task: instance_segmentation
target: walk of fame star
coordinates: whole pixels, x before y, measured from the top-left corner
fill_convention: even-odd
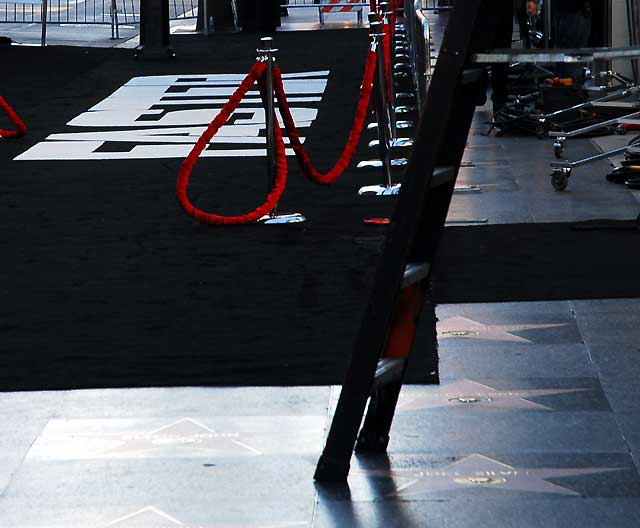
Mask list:
[[[545,493],[570,496],[580,496],[580,494],[568,488],[549,482],[547,479],[607,473],[630,468],[595,467],[575,468],[531,468],[511,466],[479,454],[474,454],[439,469],[427,470],[408,469],[388,470],[366,470],[359,473],[368,477],[392,478],[394,482],[405,481],[388,495],[401,498],[437,492],[470,489],[505,490],[532,493]]]
[[[576,388],[572,389],[521,389],[498,390],[486,385],[481,384],[468,379],[462,380],[438,386],[426,388],[417,392],[402,393],[396,409],[403,411],[464,406],[468,408],[491,408],[537,410],[554,410],[549,407],[530,401],[525,398],[581,392],[589,389]]]
[[[506,324],[486,325],[464,317],[458,316],[447,318],[437,323],[438,339],[458,338],[487,340],[528,344],[532,344],[532,341],[511,333],[526,330],[555,328],[568,326],[569,323],[529,324],[524,324],[510,325]]]
[[[300,528],[310,525],[306,522],[280,522],[258,523],[218,523],[202,525],[203,524],[194,525],[185,523],[153,506],[148,506],[135,512],[122,516],[115,520],[104,526],[104,528],[137,528],[141,526],[146,526],[156,528],[169,528],[175,526],[179,526],[183,528]]]
[[[219,433],[196,420],[188,417],[146,433],[124,434],[120,436],[121,443],[100,453],[102,455],[125,454],[133,452],[147,451],[167,447],[190,448],[225,453],[241,453],[258,455],[262,453],[242,441],[238,433]]]

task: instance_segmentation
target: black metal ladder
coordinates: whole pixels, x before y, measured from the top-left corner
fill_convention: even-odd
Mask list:
[[[428,282],[431,265],[441,237],[479,94],[484,88],[484,68],[470,65],[472,41],[482,0],[467,0],[458,4],[451,13],[416,134],[416,142],[412,151],[376,273],[373,289],[355,342],[351,360],[324,449],[313,477],[318,481],[346,481],[354,448],[359,452],[386,452],[390,429],[408,361],[417,322],[427,305],[434,337],[429,359],[434,366],[433,381],[437,383],[437,346],[435,342],[435,310],[428,296]],[[358,433],[369,397],[371,399],[362,430]]]

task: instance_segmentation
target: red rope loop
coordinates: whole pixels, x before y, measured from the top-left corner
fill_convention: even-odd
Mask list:
[[[24,136],[27,130],[26,126],[20,118],[14,111],[4,98],[0,96],[0,106],[11,121],[15,125],[17,129],[15,130],[10,130],[0,129],[0,138],[18,138]]]
[[[367,55],[364,76],[360,92],[360,96],[352,128],[342,154],[331,170],[324,174],[318,172],[313,166],[309,156],[304,149],[300,141],[300,135],[294,123],[284,89],[280,68],[275,68],[275,90],[280,110],[289,139],[301,167],[308,177],[315,183],[327,185],[334,184],[348,166],[358,145],[366,116],[372,90],[373,79],[376,63],[376,53],[370,50]]]
[[[179,172],[176,190],[177,199],[186,213],[203,223],[214,225],[248,224],[254,222],[271,211],[275,207],[283,192],[286,184],[287,168],[285,149],[281,130],[277,123],[275,127],[276,145],[276,172],[274,185],[263,204],[250,213],[234,216],[223,216],[205,212],[195,207],[190,201],[187,195],[187,189],[189,182],[189,177],[200,155],[217,132],[227,121],[238,105],[266,69],[266,64],[262,62],[256,62],[244,80],[218,114],[209,125],[183,163]]]

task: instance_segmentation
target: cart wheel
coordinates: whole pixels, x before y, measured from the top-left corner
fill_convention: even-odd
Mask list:
[[[558,191],[562,191],[565,190],[568,184],[568,179],[570,175],[570,171],[560,169],[562,170],[554,170],[551,175],[551,183],[554,189]]]
[[[558,140],[553,144],[554,150],[554,154],[556,158],[561,159],[563,158],[564,148],[564,143],[562,140]]]
[[[627,133],[627,129],[623,124],[619,124],[616,128],[615,131],[617,134],[622,135],[626,135]]]

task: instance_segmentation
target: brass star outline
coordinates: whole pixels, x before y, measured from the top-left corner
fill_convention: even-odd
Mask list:
[[[152,522],[154,522],[159,526],[180,526],[184,528],[291,528],[309,526],[308,522],[278,522],[266,524],[249,524],[245,523],[239,524],[221,524],[217,523],[213,525],[192,525],[186,524],[171,516],[154,506],[147,506],[137,511],[126,515],[115,520],[104,526],[104,528],[116,527],[121,526],[125,528],[129,522],[139,522],[140,518],[144,516],[150,517]]]
[[[118,445],[99,452],[99,456],[138,452],[142,452],[170,447],[187,448],[224,452],[249,452],[254,455],[261,455],[262,453],[240,440],[240,435],[236,433],[219,433],[198,421],[192,418],[182,418],[168,425],[158,428],[146,433],[131,433],[119,435],[122,442]]]
[[[438,339],[471,339],[486,340],[529,344],[533,344],[532,341],[516,335],[511,332],[526,330],[556,328],[569,326],[570,323],[524,324],[501,324],[489,325],[461,316],[454,316],[442,320],[437,323]]]
[[[626,470],[631,468],[590,467],[582,468],[538,468],[514,467],[480,454],[473,454],[440,469],[418,470],[365,470],[358,473],[366,477],[378,477],[406,481],[386,496],[401,498],[438,492],[475,489],[504,490],[531,493],[545,493],[569,496],[580,496],[580,494],[568,488],[550,482],[546,479],[597,474]]]
[[[552,411],[552,408],[531,401],[525,398],[553,395],[574,393],[592,390],[585,388],[559,389],[515,389],[499,390],[483,384],[467,379],[463,379],[445,385],[426,388],[417,395],[413,392],[401,394],[397,409],[401,411],[407,411],[451,407],[464,407],[468,409],[481,408],[486,409],[490,408]]]

